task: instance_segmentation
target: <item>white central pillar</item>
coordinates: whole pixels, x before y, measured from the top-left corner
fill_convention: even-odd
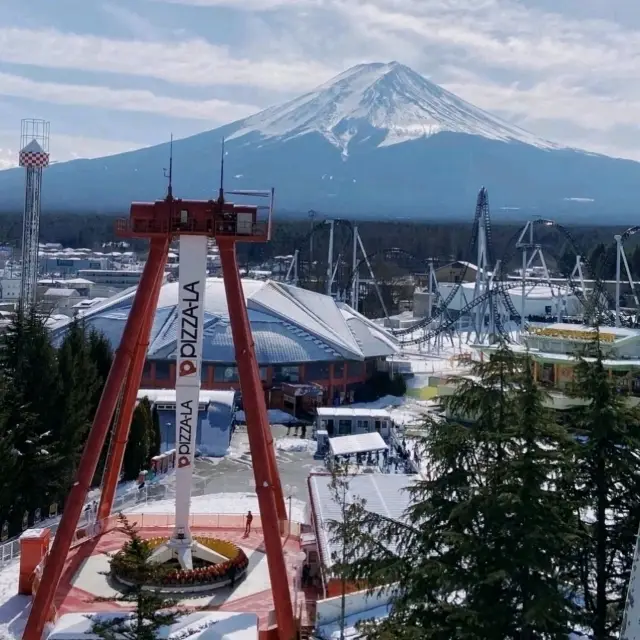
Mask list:
[[[203,236],[181,236],[179,251],[179,282],[178,327],[176,363],[176,495],[175,528],[172,543],[179,552],[180,562],[184,568],[191,568],[191,535],[189,526],[191,490],[195,457],[197,426],[201,380],[201,371],[207,253],[207,238]]]

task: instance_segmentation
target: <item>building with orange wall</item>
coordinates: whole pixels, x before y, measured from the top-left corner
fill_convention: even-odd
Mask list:
[[[387,357],[397,352],[399,346],[390,334],[349,307],[328,296],[278,282],[243,279],[243,286],[262,379],[269,406],[273,408],[286,408],[286,385],[313,385],[322,390],[322,404],[334,404],[336,397],[343,399],[370,377]],[[239,390],[239,380],[223,283],[221,278],[207,278],[203,343],[202,389]],[[141,386],[146,389],[174,388],[177,321],[178,282],[164,284],[161,291]],[[103,332],[114,347],[118,346],[136,289],[129,289],[83,312],[81,318],[87,327]],[[52,328],[55,337],[60,339],[68,325],[68,320]]]
[[[595,337],[595,331],[593,327],[564,323],[556,323],[548,325],[530,325],[523,335],[523,343],[511,346],[515,352],[528,353],[533,361],[534,373],[537,382],[549,391],[545,403],[550,407],[561,411],[584,402],[580,399],[569,397],[565,392],[574,380],[574,370],[579,358]],[[599,333],[600,346],[603,354],[603,364],[621,394],[627,397],[630,404],[640,404],[640,329],[617,327],[601,327]],[[439,390],[439,395],[450,395],[455,390],[455,382],[443,382]],[[489,357],[496,347],[483,345],[475,348],[485,357]]]

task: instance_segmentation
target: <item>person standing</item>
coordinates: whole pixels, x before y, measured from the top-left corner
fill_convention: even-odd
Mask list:
[[[245,528],[244,537],[248,537],[250,535],[251,531],[251,526],[253,518],[252,512],[249,510],[246,517],[246,523]]]

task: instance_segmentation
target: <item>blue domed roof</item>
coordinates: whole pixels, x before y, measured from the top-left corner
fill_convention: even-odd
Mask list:
[[[347,306],[336,302],[331,297],[281,283],[246,279],[242,281],[258,362],[263,365],[339,360],[354,360],[391,355],[397,351],[397,343],[388,333]],[[203,361],[230,363],[236,361],[223,281],[219,278],[208,278],[205,293],[205,317],[203,337]],[[177,316],[178,282],[172,282],[162,287],[150,338],[148,357],[156,359],[175,359],[178,320]],[[104,333],[114,347],[119,344],[135,293],[133,288],[89,309],[82,316],[86,325]],[[65,324],[54,328],[54,332],[63,332]]]

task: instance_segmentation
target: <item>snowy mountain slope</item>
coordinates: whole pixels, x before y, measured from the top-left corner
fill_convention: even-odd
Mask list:
[[[364,124],[387,133],[378,146],[390,145],[432,136],[444,131],[474,135],[505,142],[516,141],[542,148],[559,148],[553,143],[540,139],[477,108],[429,81],[408,67],[397,62],[357,65],[311,92],[282,105],[275,106],[242,121],[230,140],[255,132],[267,138],[278,138],[283,140],[313,132],[319,133],[346,154],[351,140],[356,137],[360,129]]]
[[[399,63],[374,63],[354,67],[304,96],[219,128],[174,142],[174,194],[188,198],[210,198],[216,195],[221,140],[225,138],[227,188],[275,188],[279,215],[317,210],[323,214],[355,217],[471,219],[479,186],[489,188],[493,215],[522,220],[540,214],[565,221],[624,223],[634,221],[640,194],[640,164],[563,147],[540,139],[456,97]],[[43,211],[60,210],[124,213],[132,200],[156,200],[167,192],[162,168],[167,166],[169,147],[167,143],[119,155],[55,164],[46,170],[43,182]],[[0,211],[21,211],[24,194],[24,171],[14,169],[0,172]]]

